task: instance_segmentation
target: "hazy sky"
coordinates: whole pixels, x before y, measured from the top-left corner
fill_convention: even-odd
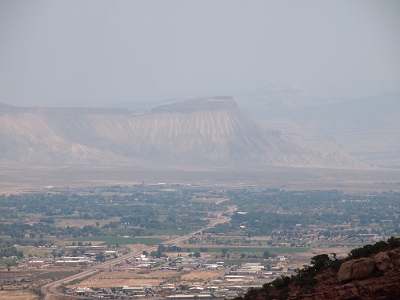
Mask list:
[[[331,96],[361,95],[391,89],[400,89],[400,1],[197,1],[31,1],[1,0],[0,8],[0,103],[19,105],[82,105],[101,106],[114,103],[159,100],[170,97],[189,97],[222,94],[232,95],[258,89],[270,84],[296,84],[318,95]]]

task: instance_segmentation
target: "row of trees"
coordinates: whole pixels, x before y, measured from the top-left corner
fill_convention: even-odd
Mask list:
[[[5,236],[14,239],[42,239],[49,236],[62,237],[74,237],[129,235],[144,235],[144,229],[167,230],[192,230],[208,224],[210,220],[203,218],[208,216],[208,211],[214,211],[217,205],[213,203],[204,203],[192,201],[183,193],[159,193],[151,194],[135,193],[129,196],[112,195],[107,197],[100,195],[52,194],[31,194],[0,196],[0,204],[1,209],[0,216],[4,222],[0,223],[0,236]],[[96,220],[96,226],[88,225],[82,228],[69,226],[65,227],[57,226],[59,219],[73,219]],[[100,227],[98,220],[105,220],[114,217],[120,217],[120,221],[113,221]],[[33,213],[43,215],[32,224]],[[31,219],[29,223],[25,221]]]
[[[22,239],[28,236],[33,239],[38,237],[41,239],[43,239],[45,235],[60,237],[78,237],[99,236],[101,235],[101,231],[97,226],[87,225],[81,228],[77,227],[57,227],[46,224],[40,223],[36,223],[32,225],[25,223],[20,222],[16,222],[11,224],[4,224],[0,223],[0,235],[4,236],[8,236],[12,238]]]

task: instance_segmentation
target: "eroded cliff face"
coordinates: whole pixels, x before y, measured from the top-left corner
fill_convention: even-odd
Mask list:
[[[344,262],[337,273],[331,270],[326,270],[321,274],[317,276],[318,283],[315,287],[316,293],[303,294],[298,290],[292,290],[289,299],[314,300],[379,300],[400,299],[400,247],[392,250],[379,253],[366,258],[355,259]]]
[[[228,97],[216,97],[191,100],[155,108],[151,112],[136,113],[123,109],[53,108],[21,108],[4,105],[0,106],[0,158],[4,161],[66,163],[127,163],[150,160],[164,163],[228,164],[237,163],[294,166],[361,168],[365,166],[337,148],[331,151],[306,147],[289,137],[281,135],[279,131],[258,124],[241,112],[234,101]]]

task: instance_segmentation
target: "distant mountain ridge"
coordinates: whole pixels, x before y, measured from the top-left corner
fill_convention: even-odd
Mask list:
[[[289,86],[270,86],[255,93],[244,95],[237,98],[240,107],[244,112],[264,125],[276,128],[284,133],[295,132],[312,133],[332,137],[342,146],[344,151],[363,162],[372,165],[394,167],[400,167],[400,91],[387,92],[380,95],[359,98],[327,99],[319,99],[300,88]]]
[[[279,130],[266,127],[254,121],[239,110],[237,103],[230,97],[225,96],[189,100],[153,108],[150,112],[137,113],[124,109],[68,108],[24,108],[5,105],[0,105],[0,159],[4,161],[28,162],[108,164],[113,163],[133,164],[138,162],[155,161],[161,164],[166,163],[211,165],[242,164],[259,164],[279,166],[354,168],[362,168],[366,166],[337,148],[331,151],[314,147],[305,147],[296,141],[299,137],[293,138],[281,134]]]

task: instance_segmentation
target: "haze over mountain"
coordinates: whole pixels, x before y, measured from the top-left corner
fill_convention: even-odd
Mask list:
[[[0,105],[0,157],[3,162],[31,162],[36,164],[47,163],[63,164],[70,163],[103,164],[134,164],[140,162],[153,161],[163,164],[174,163],[182,165],[188,164],[203,165],[261,164],[278,166],[360,168],[365,166],[344,152],[331,140],[320,140],[316,144],[317,136],[285,135],[278,130],[261,125],[244,114],[230,97],[215,97],[189,100],[178,103],[155,107],[151,111],[139,113],[125,109],[65,108],[28,108]]]
[[[380,95],[358,98],[319,98],[298,86],[294,85],[270,85],[256,92],[235,97],[243,110],[261,123],[278,129],[285,133],[294,132],[312,133],[332,138],[343,147],[343,150],[358,159],[370,165],[390,167],[400,167],[400,91],[387,92]]]
[[[313,147],[317,145],[325,149],[330,145],[332,151],[337,148],[344,151],[360,161],[372,166],[395,168],[400,167],[400,91],[389,91],[384,93],[366,97],[350,97],[344,98],[332,97],[326,98],[317,96],[295,84],[287,85],[272,84],[252,92],[237,95],[233,97],[245,114],[268,127],[275,128],[299,142],[302,147]],[[157,105],[164,105],[178,101],[183,95],[176,95],[171,98],[162,98],[148,102],[127,102],[114,104],[118,107],[124,107],[133,110],[145,110]],[[107,107],[114,107],[110,103]],[[299,136],[304,136],[300,141]],[[322,146],[321,140],[325,141]]]

